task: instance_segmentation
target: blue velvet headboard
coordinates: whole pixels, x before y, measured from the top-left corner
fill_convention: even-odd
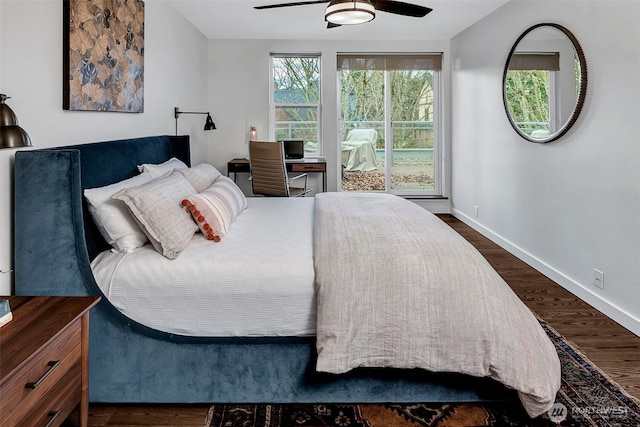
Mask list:
[[[114,183],[138,174],[137,165],[144,163],[160,163],[176,156],[190,166],[189,136],[170,136],[166,135],[91,143],[28,151],[18,151],[15,156],[15,275],[16,293],[45,295],[54,291],[60,293],[61,289],[78,289],[73,286],[64,286],[65,281],[73,281],[75,276],[90,271],[88,263],[99,253],[109,247],[89,215],[82,193],[84,189],[98,187]],[[94,283],[93,277],[75,277],[87,283]],[[65,263],[87,263],[81,266],[65,266]],[[65,252],[70,256],[62,256]]]

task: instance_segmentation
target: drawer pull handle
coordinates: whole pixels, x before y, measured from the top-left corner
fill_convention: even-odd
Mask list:
[[[34,389],[42,383],[60,363],[60,359],[56,361],[50,361],[48,364],[49,367],[45,373],[35,382],[31,382],[26,384],[26,388],[33,389]]]
[[[59,415],[60,415],[61,411],[52,411],[48,413],[48,415],[50,418],[45,427],[50,427],[54,422]]]

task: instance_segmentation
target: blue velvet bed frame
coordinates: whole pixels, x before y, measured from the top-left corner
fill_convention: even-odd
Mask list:
[[[90,401],[95,402],[141,403],[280,402],[401,402],[470,401],[513,399],[515,395],[494,381],[453,374],[435,374],[416,370],[404,371],[388,369],[360,370],[341,376],[323,375],[315,372],[315,342],[313,338],[193,338],[168,334],[149,329],[124,316],[101,294],[90,269],[90,261],[101,251],[109,247],[99,233],[87,212],[82,189],[103,186],[137,175],[137,165],[143,163],[160,163],[175,156],[190,164],[189,140],[187,136],[155,136],[29,151],[16,152],[15,160],[15,293],[19,295],[102,295],[102,300],[91,312],[90,343]]]

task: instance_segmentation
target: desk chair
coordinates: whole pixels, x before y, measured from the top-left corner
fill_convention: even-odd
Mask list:
[[[250,164],[252,180],[252,189],[254,194],[258,194],[266,196],[293,197],[303,196],[311,191],[307,189],[307,174],[302,174],[289,179],[285,163],[284,147],[282,141],[278,142],[272,142],[250,141]],[[294,181],[299,179],[303,179],[303,187],[300,183],[296,186],[292,185]]]

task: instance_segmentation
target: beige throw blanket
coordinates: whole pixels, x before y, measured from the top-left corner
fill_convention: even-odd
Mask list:
[[[317,371],[338,374],[360,367],[422,368],[431,371],[457,372],[482,377],[490,377],[517,391],[528,414],[533,417],[551,408],[560,385],[560,363],[554,347],[534,316],[477,250],[434,215],[410,202],[392,195],[364,193],[323,193],[317,195],[314,231],[314,252],[318,298],[317,345],[318,354]]]

